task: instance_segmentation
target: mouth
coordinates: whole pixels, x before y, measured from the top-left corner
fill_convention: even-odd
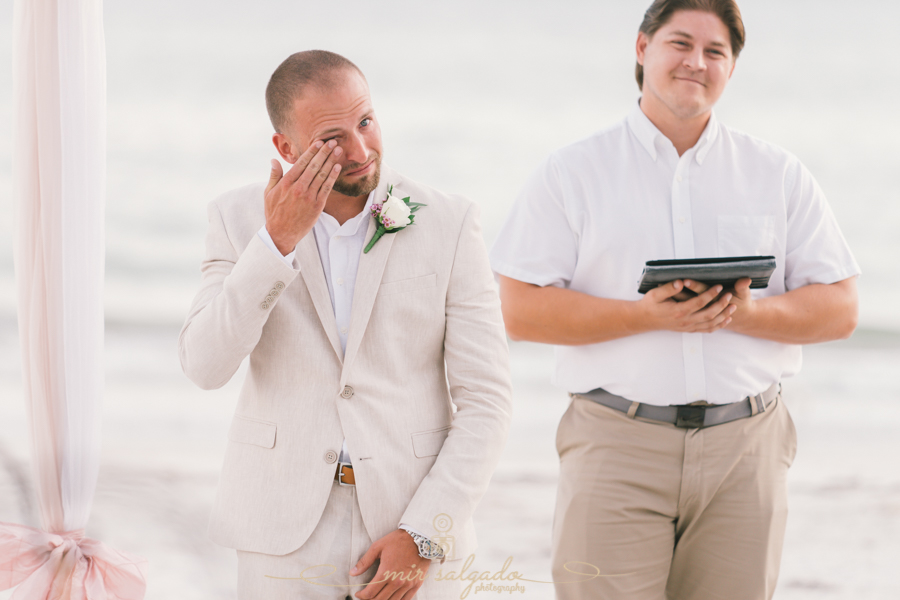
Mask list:
[[[361,167],[354,170],[348,171],[341,173],[345,176],[356,176],[369,174],[374,167],[375,163],[374,158],[365,165]]]
[[[706,87],[706,85],[700,81],[689,78],[683,77],[675,77],[676,81],[677,80],[683,81],[691,83],[704,87]]]

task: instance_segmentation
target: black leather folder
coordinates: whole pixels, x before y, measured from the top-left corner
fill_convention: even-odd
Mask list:
[[[751,288],[764,288],[768,286],[769,279],[776,267],[775,256],[746,256],[742,257],[710,258],[647,261],[640,280],[638,292],[643,294],[659,285],[678,279],[690,279],[712,285],[720,284],[727,288],[732,286],[741,278],[751,277]]]

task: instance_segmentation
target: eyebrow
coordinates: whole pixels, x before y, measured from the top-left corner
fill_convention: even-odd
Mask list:
[[[684,37],[688,39],[693,40],[694,38],[689,33],[681,31],[675,31],[671,34]],[[713,41],[708,44],[711,46],[722,47],[726,47],[726,44],[717,41]]]

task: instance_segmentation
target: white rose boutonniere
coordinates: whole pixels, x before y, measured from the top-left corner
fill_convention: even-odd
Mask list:
[[[364,253],[368,253],[377,241],[386,233],[395,233],[414,223],[415,213],[419,208],[427,205],[420,203],[411,202],[410,197],[400,198],[392,194],[393,187],[392,185],[388,187],[388,195],[384,202],[372,204],[371,211],[378,224],[377,228],[372,238],[364,249]]]

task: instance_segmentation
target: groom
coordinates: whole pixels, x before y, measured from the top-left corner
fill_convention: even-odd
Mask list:
[[[434,579],[441,562],[462,560],[476,545],[471,516],[488,483],[507,436],[511,405],[508,353],[499,304],[480,231],[477,207],[464,197],[447,195],[410,180],[382,165],[381,135],[364,75],[351,61],[328,51],[305,51],[292,55],[274,71],[265,94],[277,151],[292,166],[285,174],[274,159],[269,181],[229,191],[211,203],[201,286],[179,338],[179,352],[185,374],[207,390],[223,386],[248,356],[249,367],[233,420],[209,531],[212,541],[237,550],[239,600],[294,598],[426,599],[459,597],[453,583]],[[394,205],[403,197],[422,204],[411,226],[390,231],[364,252],[379,224],[373,213],[390,195]],[[396,225],[407,222],[401,206]]]

